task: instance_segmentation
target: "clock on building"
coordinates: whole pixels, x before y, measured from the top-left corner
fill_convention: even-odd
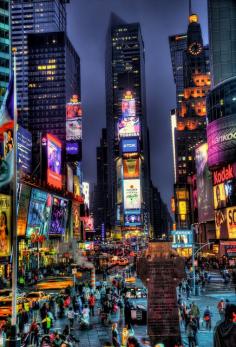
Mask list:
[[[199,55],[202,51],[203,48],[202,47],[201,43],[197,42],[194,42],[190,44],[188,49],[190,54],[195,55]]]

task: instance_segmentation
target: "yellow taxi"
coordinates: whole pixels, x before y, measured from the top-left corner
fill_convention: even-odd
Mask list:
[[[38,301],[39,303],[41,302],[45,302],[49,300],[50,300],[50,295],[45,294],[43,291],[33,291],[35,292],[31,292],[27,294],[26,294],[25,298],[29,303],[31,307],[33,303],[34,302]]]
[[[56,278],[47,278],[46,280],[40,281],[40,282],[36,284],[36,288],[42,290],[58,290],[65,289],[69,286],[73,287],[73,279],[70,277],[60,277]]]
[[[0,317],[2,318],[6,318],[10,316],[11,316],[12,312],[12,299],[11,297],[5,298],[1,297],[3,298],[0,298]],[[17,306],[16,308],[17,312],[21,309],[23,304],[22,300],[17,299]]]

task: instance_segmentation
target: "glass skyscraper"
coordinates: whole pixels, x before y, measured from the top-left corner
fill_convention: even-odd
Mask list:
[[[9,36],[10,30],[9,17],[9,0],[2,0],[4,1],[0,1],[0,106],[1,106],[6,90],[8,84],[10,72],[10,41]]]
[[[28,58],[27,35],[31,33],[56,32],[57,31],[66,31],[66,3],[70,2],[66,0],[11,0],[11,33],[12,47],[17,49],[16,55],[17,75],[17,97],[19,121],[24,127],[28,128]]]

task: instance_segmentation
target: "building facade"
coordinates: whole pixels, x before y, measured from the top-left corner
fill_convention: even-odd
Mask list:
[[[4,0],[0,2],[0,107],[1,105],[8,85],[10,72],[10,17],[10,9],[9,0]]]
[[[176,180],[174,189],[175,193],[176,211],[176,221],[178,228],[188,229],[194,221],[193,211],[192,190],[192,177],[196,174],[195,151],[198,146],[206,141],[206,95],[210,87],[210,81],[208,47],[204,47],[200,26],[197,15],[190,14],[187,34],[178,35],[170,37],[170,47],[172,59],[172,64],[175,83],[176,83],[177,103],[175,114],[171,114],[172,131],[174,155],[175,179]],[[175,121],[172,120],[175,115]]]
[[[112,14],[107,36],[106,59],[106,89],[107,113],[108,172],[108,201],[110,221],[111,227],[116,234],[123,235],[132,230],[143,230],[146,219],[146,225],[149,225],[149,203],[150,175],[149,150],[147,129],[145,97],[144,52],[144,47],[139,23],[130,24],[126,24],[119,18]],[[136,202],[126,200],[134,193]],[[126,145],[134,148],[125,153],[124,148]],[[127,179],[124,178],[124,165],[126,168],[126,175]],[[138,220],[138,222],[129,223],[129,220]],[[135,174],[127,173],[130,170]]]
[[[236,75],[236,2],[233,0],[208,0],[208,16],[209,34],[210,56],[211,71],[213,71],[212,78],[213,85],[216,86],[220,82],[228,78],[232,77]]]
[[[18,106],[18,115],[20,124],[27,128],[28,128],[28,86],[29,83],[28,78],[28,63],[29,59],[28,54],[28,34],[33,33],[38,33],[62,31],[66,31],[66,3],[70,2],[67,0],[36,0],[32,1],[24,0],[11,0],[11,37],[12,47],[16,48],[17,81],[18,99],[17,98]]]

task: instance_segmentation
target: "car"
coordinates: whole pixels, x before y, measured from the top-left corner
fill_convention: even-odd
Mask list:
[[[11,298],[12,296],[12,289],[10,288],[6,288],[8,289],[4,289],[0,290],[0,298]],[[18,288],[17,290],[17,298],[20,299],[24,297],[25,296],[25,292],[20,292]]]
[[[33,291],[35,292],[31,292],[26,295],[25,298],[30,304],[31,307],[34,301],[35,302],[37,301],[41,303],[42,302],[44,302],[50,299],[50,295],[48,295],[41,291]]]
[[[59,291],[63,289],[65,289],[69,286],[73,287],[73,279],[70,277],[54,277],[50,278],[50,277],[37,283],[35,287],[40,290],[55,290]]]
[[[10,316],[11,316],[12,312],[12,298],[10,297],[6,297],[8,298],[0,298],[0,317],[2,318],[6,318]],[[18,299],[17,302],[17,306],[16,308],[17,312],[22,308],[23,302],[22,300]]]
[[[125,266],[129,264],[129,260],[126,258],[120,258],[119,260],[118,258],[117,264],[120,266]]]

